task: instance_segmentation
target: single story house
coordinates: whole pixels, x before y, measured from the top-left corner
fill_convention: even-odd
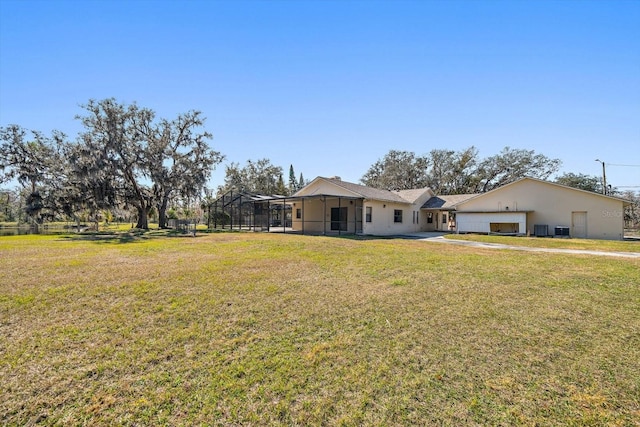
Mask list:
[[[352,233],[376,235],[397,235],[425,231],[447,231],[461,233],[471,232],[541,236],[567,236],[579,238],[608,239],[622,239],[624,234],[624,207],[631,203],[623,199],[574,188],[538,179],[525,177],[486,193],[436,196],[429,188],[399,191],[381,190],[343,181],[337,177],[328,178],[318,177],[287,200],[292,206],[292,230],[311,233]]]
[[[398,191],[382,190],[344,181],[337,177],[318,177],[292,196],[262,196],[233,193],[225,194],[209,207],[211,217],[220,219],[231,228],[328,235],[337,234],[396,235],[428,231],[444,231],[462,233],[487,233],[540,236],[564,236],[599,239],[622,239],[624,232],[624,208],[631,203],[623,199],[582,190],[533,178],[523,178],[483,194],[437,195],[429,188]]]
[[[286,200],[292,207],[292,230],[307,233],[333,234],[350,233],[376,235],[396,235],[425,230],[421,221],[426,220],[426,215],[422,215],[421,209],[425,202],[435,195],[429,188],[399,191],[382,190],[343,181],[337,177],[318,177]]]

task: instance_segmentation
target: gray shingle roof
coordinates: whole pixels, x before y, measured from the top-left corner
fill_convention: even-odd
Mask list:
[[[460,194],[458,195],[447,195],[435,196],[426,201],[422,208],[425,209],[454,209],[457,204],[467,200],[478,195],[479,194]]]
[[[429,189],[427,188],[420,188],[422,189],[402,190],[396,192],[396,193],[409,202],[413,203],[414,202],[420,198],[425,192],[429,191]]]
[[[322,178],[335,185],[357,194],[364,198],[390,202],[405,203],[411,203],[411,201],[407,200],[397,193],[387,190],[382,190],[348,182],[333,178]]]

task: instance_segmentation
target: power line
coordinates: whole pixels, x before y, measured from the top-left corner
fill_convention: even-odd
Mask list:
[[[606,163],[607,166],[613,166],[630,167],[640,167],[640,165],[636,165],[622,164],[618,164]]]

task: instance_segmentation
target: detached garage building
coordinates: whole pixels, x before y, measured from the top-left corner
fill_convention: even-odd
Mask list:
[[[623,199],[586,191],[532,178],[522,179],[468,199],[456,204],[456,230],[460,233],[470,232],[516,234],[528,234],[534,236],[559,235],[580,238],[622,240],[624,233],[624,207],[631,203]]]

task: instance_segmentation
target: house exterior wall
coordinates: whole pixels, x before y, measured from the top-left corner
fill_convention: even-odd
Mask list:
[[[402,234],[420,231],[420,222],[422,218],[419,218],[420,209],[420,205],[416,204],[404,204],[371,200],[365,200],[363,204],[363,234],[376,235],[393,235]],[[402,222],[398,223],[394,222],[394,210],[402,210]],[[366,207],[372,207],[372,222],[366,222]]]
[[[292,198],[293,207],[292,216],[292,228],[297,231],[302,231],[310,233],[337,233],[337,230],[331,230],[331,208],[347,207],[347,230],[340,230],[346,233],[359,233],[374,235],[390,235],[421,231],[422,221],[420,210],[421,206],[434,194],[429,190],[425,189],[416,199],[413,204],[394,201],[388,201],[366,198],[361,194],[339,186],[326,179],[318,178],[295,194],[296,198]],[[402,222],[394,222],[394,210],[402,210]],[[366,210],[371,207],[371,222],[366,222]],[[301,218],[297,218],[297,209],[301,209]]]
[[[428,190],[418,199],[413,202],[412,210],[416,210],[416,223],[413,231],[418,232],[431,231],[434,229],[428,227],[435,224],[429,224],[427,218],[427,213],[420,208],[435,194],[430,190]]]
[[[623,239],[623,201],[588,192],[573,189],[533,179],[524,179],[476,197],[458,205],[458,230],[463,231],[460,227],[461,214],[467,211],[529,211],[526,230],[520,232],[527,232],[533,235],[535,224],[548,225],[551,235],[556,226],[570,227],[570,234],[574,236],[574,228],[572,222],[573,212],[586,212],[586,237],[597,239]],[[468,213],[462,217],[467,221],[467,217],[474,213]]]
[[[393,235],[421,231],[420,206],[373,200],[365,200],[360,207],[361,200],[343,199],[327,196],[326,199],[321,197],[309,199],[296,199],[292,208],[292,230],[318,234],[338,232],[331,229],[331,208],[347,207],[347,230],[341,230],[346,233],[357,233],[357,226],[361,225],[363,234],[374,235]],[[402,223],[394,222],[394,210],[402,210]],[[366,222],[366,208],[371,206],[371,222]],[[297,209],[301,209],[301,218],[297,218]]]
[[[359,202],[351,198],[357,197],[356,194],[346,189],[342,188],[322,179],[317,179],[298,192],[295,196],[315,196],[326,195],[326,197],[321,197],[292,200],[293,205],[292,216],[292,230],[315,234],[336,233],[340,232],[349,233],[354,233],[357,231],[358,221],[363,222],[362,213],[359,208]],[[347,230],[331,230],[331,208],[337,207],[347,207]],[[301,209],[301,218],[297,218],[297,209]],[[347,197],[351,199],[339,199],[333,196],[338,196]]]
[[[303,231],[311,233],[323,233],[324,207],[323,199],[305,199],[303,202],[302,199],[298,199],[293,203],[292,210],[292,229],[298,231]],[[301,218],[297,218],[297,210],[301,209]],[[304,219],[304,229],[302,223]]]
[[[296,231],[303,231],[306,233],[318,234],[343,232],[346,233],[355,233],[358,227],[363,220],[363,216],[359,200],[349,199],[340,199],[328,196],[324,198],[298,199],[293,202],[292,211],[292,229]],[[331,230],[331,208],[346,208],[347,212],[347,230]],[[297,209],[300,209],[301,218],[297,218]]]
[[[438,224],[436,221],[436,211],[432,210],[423,210],[420,220],[421,222],[421,231],[436,231],[436,227]],[[431,224],[429,220],[430,215],[431,217]]]
[[[447,210],[427,209],[429,210],[423,209],[421,215],[420,219],[421,223],[421,227],[420,231],[451,231],[456,227],[453,227],[451,221],[451,217],[454,213],[451,211]],[[430,214],[433,222],[429,222],[429,216]],[[446,220],[447,221],[443,222],[443,215]]]

